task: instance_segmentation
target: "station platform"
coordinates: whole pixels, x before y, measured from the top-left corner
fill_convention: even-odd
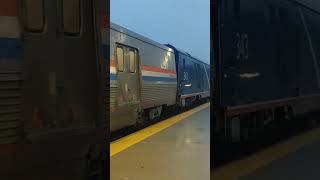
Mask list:
[[[203,180],[210,179],[210,106],[209,102],[200,106],[176,116],[175,116],[123,138],[111,143],[110,148],[110,176],[111,180],[186,180],[194,180],[199,179]]]
[[[314,129],[292,138],[285,142],[282,142],[246,158],[229,164],[220,168],[212,170],[211,179],[220,180],[226,179],[253,180],[259,179],[260,180],[278,180],[286,179],[299,180],[304,179],[313,180],[320,179],[319,166],[320,168],[320,129]]]
[[[316,143],[309,144],[295,152],[275,161],[264,167],[257,170],[250,174],[238,179],[243,180],[250,180],[261,179],[259,180],[281,179],[300,180],[304,179],[311,180],[320,180],[320,174],[319,172],[320,168],[320,141],[314,142]]]

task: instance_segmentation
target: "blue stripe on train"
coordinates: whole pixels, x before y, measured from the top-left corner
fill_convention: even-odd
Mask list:
[[[116,74],[111,74],[110,72],[110,80],[117,80],[117,78]]]
[[[178,80],[176,78],[172,78],[162,77],[158,77],[148,76],[144,76],[141,78],[145,81],[164,81],[171,82],[175,82]]]
[[[17,58],[21,57],[23,54],[23,44],[19,39],[9,38],[0,38],[0,58],[16,59]]]

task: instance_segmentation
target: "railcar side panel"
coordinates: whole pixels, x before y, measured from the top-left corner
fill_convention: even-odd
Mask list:
[[[312,12],[304,7],[290,1],[283,0],[279,1],[270,0],[266,1],[252,1],[224,1],[221,9],[223,29],[221,39],[222,85],[221,97],[223,106],[236,106],[250,103],[254,103],[291,97],[320,93],[319,85],[320,81],[319,70],[319,40],[318,27],[319,21],[317,21],[319,14]]]
[[[216,98],[213,123],[214,137],[225,142],[247,141],[251,137],[257,137],[253,132],[260,132],[271,124],[281,123],[293,115],[302,115],[320,110],[320,48],[319,22],[320,14],[320,4],[302,0],[260,0],[256,1],[244,0],[228,1],[218,1],[215,5],[217,15],[215,20],[214,35],[214,54],[216,85]]]

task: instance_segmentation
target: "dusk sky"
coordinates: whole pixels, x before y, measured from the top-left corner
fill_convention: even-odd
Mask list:
[[[200,59],[205,62],[209,63],[210,61],[210,5],[209,7],[210,0],[110,0],[111,6],[110,11],[111,21],[115,23],[158,42],[164,44],[170,43],[180,49],[187,51],[190,54]]]

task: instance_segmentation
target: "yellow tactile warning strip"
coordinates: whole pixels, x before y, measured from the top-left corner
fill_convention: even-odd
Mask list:
[[[149,137],[173,125],[181,121],[195,113],[200,111],[210,106],[210,103],[207,103],[200,106],[172,117],[166,120],[165,120],[134,133],[115,141],[110,144],[110,157],[111,157],[135,144],[136,144]]]
[[[320,129],[315,129],[294,137],[285,142],[280,143],[273,146],[244,159],[236,161],[216,169],[211,170],[211,179],[218,180],[226,180],[224,179],[232,180],[240,178],[242,176],[252,173],[259,168],[260,168],[269,164],[273,161],[281,158],[287,155],[296,151],[306,145],[316,141],[320,139]]]

